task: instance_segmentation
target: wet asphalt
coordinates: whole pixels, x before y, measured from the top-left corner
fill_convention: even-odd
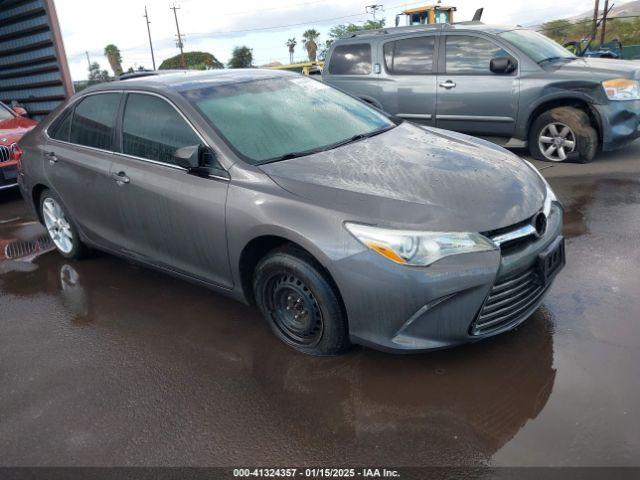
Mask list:
[[[577,465],[640,465],[640,142],[618,153],[602,155],[591,165],[553,165],[537,163],[566,206],[567,263],[540,309],[517,330],[477,344],[421,355],[394,356],[360,348],[336,358],[312,358],[292,351],[277,341],[254,309],[185,282],[101,253],[81,262],[67,261],[55,253],[16,192],[0,192],[0,466],[114,466],[118,465],[275,466]]]

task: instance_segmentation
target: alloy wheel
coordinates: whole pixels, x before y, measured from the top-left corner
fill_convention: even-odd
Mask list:
[[[574,152],[576,148],[576,136],[570,127],[562,123],[555,122],[547,125],[542,129],[538,138],[538,144],[540,151],[546,159],[556,162],[560,162],[566,160],[569,154]]]
[[[267,307],[270,315],[275,325],[288,340],[295,344],[306,347],[316,345],[322,337],[324,327],[322,315],[318,302],[309,288],[296,276],[288,274],[280,274],[270,279],[266,286]]]
[[[50,197],[44,200],[42,211],[46,228],[52,240],[57,248],[63,253],[68,254],[72,251],[74,246],[73,237],[70,224],[58,202]]]

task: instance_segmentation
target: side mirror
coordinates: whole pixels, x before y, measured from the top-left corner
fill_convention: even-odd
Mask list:
[[[510,57],[499,57],[493,58],[490,62],[490,71],[495,74],[509,74],[517,70],[517,61]]]
[[[26,109],[22,107],[18,106],[13,106],[12,109],[16,115],[23,117],[27,117],[28,115],[28,113]]]
[[[185,168],[189,170],[200,166],[200,159],[201,145],[195,145],[180,148],[175,151],[174,156],[174,160],[176,164],[181,167]]]

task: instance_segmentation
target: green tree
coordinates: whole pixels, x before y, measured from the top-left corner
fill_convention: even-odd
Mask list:
[[[120,51],[116,45],[110,44],[104,48],[104,54],[107,58],[113,72],[115,76],[119,76],[123,73],[122,64],[122,59]]]
[[[320,36],[319,32],[314,29],[307,29],[303,34],[303,43],[307,51],[308,55],[309,61],[313,62],[316,61],[317,55],[317,45],[316,41]]]
[[[297,44],[295,37],[294,37],[287,40],[286,45],[288,48],[289,53],[290,57],[290,62],[292,65],[293,61],[295,48]]]
[[[245,46],[238,46],[233,49],[231,58],[228,63],[228,68],[251,68],[253,65],[253,56],[252,49]]]
[[[184,55],[187,69],[196,70],[202,70],[221,69],[225,66],[213,55],[206,52],[195,51],[193,52],[185,52]],[[180,55],[175,56],[167,59],[160,64],[159,69],[163,70],[172,69],[181,69]]]
[[[358,31],[367,30],[372,30],[384,28],[386,20],[382,19],[378,21],[368,20],[361,25],[357,25],[352,23],[336,25],[329,30],[329,39],[325,41],[325,43],[319,54],[320,59],[326,58],[326,54],[334,41],[339,38]]]
[[[560,43],[562,43],[568,40],[574,26],[573,23],[568,20],[561,19],[559,20],[554,20],[541,24],[541,33],[554,40]]]
[[[96,61],[90,64],[88,79],[90,84],[95,84],[105,82],[110,80],[109,75],[107,70],[101,70],[100,66]]]

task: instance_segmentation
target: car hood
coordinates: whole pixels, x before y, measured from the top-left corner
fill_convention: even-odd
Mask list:
[[[344,212],[346,220],[363,221],[390,226],[459,231],[487,231],[511,225],[534,215],[543,205],[546,188],[540,177],[522,160],[513,154],[486,141],[447,131],[419,126],[404,122],[400,126],[377,136],[338,148],[304,157],[264,165],[259,167],[284,189],[318,205]]]
[[[554,62],[547,66],[550,70],[563,73],[574,73],[577,75],[584,75],[586,80],[592,80],[594,75],[602,79],[607,79],[619,77],[630,78],[640,78],[640,62],[636,61],[601,58],[576,58],[575,60]]]
[[[0,144],[9,145],[18,141],[25,134],[36,126],[38,122],[25,118],[19,117],[15,117],[10,119],[0,121]]]

